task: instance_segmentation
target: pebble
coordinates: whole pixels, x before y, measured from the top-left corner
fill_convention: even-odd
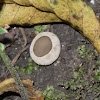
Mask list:
[[[16,51],[18,48],[15,48]]]
[[[91,0],[90,3],[95,4],[94,0]]]

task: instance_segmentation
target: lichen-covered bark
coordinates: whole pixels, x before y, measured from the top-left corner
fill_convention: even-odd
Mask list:
[[[57,22],[62,22],[60,21],[68,22],[75,28],[76,28],[83,33],[83,35],[87,37],[92,43],[99,53],[100,53],[100,24],[95,15],[92,9],[88,6],[87,5],[83,0],[3,0],[5,1],[0,1],[1,5],[2,3],[6,3],[2,6],[2,8],[0,12],[0,26],[4,26],[6,24],[18,24],[22,25],[27,24],[31,24],[29,25],[40,23]]]

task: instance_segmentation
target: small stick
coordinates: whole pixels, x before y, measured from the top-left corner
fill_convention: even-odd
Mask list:
[[[47,26],[47,30],[49,33],[51,25],[49,23]]]
[[[29,48],[29,45],[28,45],[22,49],[16,56],[12,61],[13,66],[14,65],[20,56],[25,50]]]
[[[26,34],[25,33],[24,29],[20,27],[21,28],[19,28],[23,36],[24,42],[24,48],[26,46],[27,42]]]

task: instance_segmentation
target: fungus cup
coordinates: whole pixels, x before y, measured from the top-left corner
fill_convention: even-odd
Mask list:
[[[34,61],[35,62],[40,65],[49,65],[53,63],[59,56],[61,48],[60,43],[60,41],[58,37],[54,34],[50,32],[42,32],[36,36],[33,40],[30,47],[30,55],[31,57]]]

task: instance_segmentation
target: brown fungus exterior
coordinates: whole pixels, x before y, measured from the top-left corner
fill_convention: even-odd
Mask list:
[[[36,36],[33,40],[30,47],[30,55],[31,57],[34,61],[35,62],[40,65],[48,65],[53,63],[59,56],[61,47],[60,46],[60,42],[57,36],[54,34],[50,32],[42,32]]]

